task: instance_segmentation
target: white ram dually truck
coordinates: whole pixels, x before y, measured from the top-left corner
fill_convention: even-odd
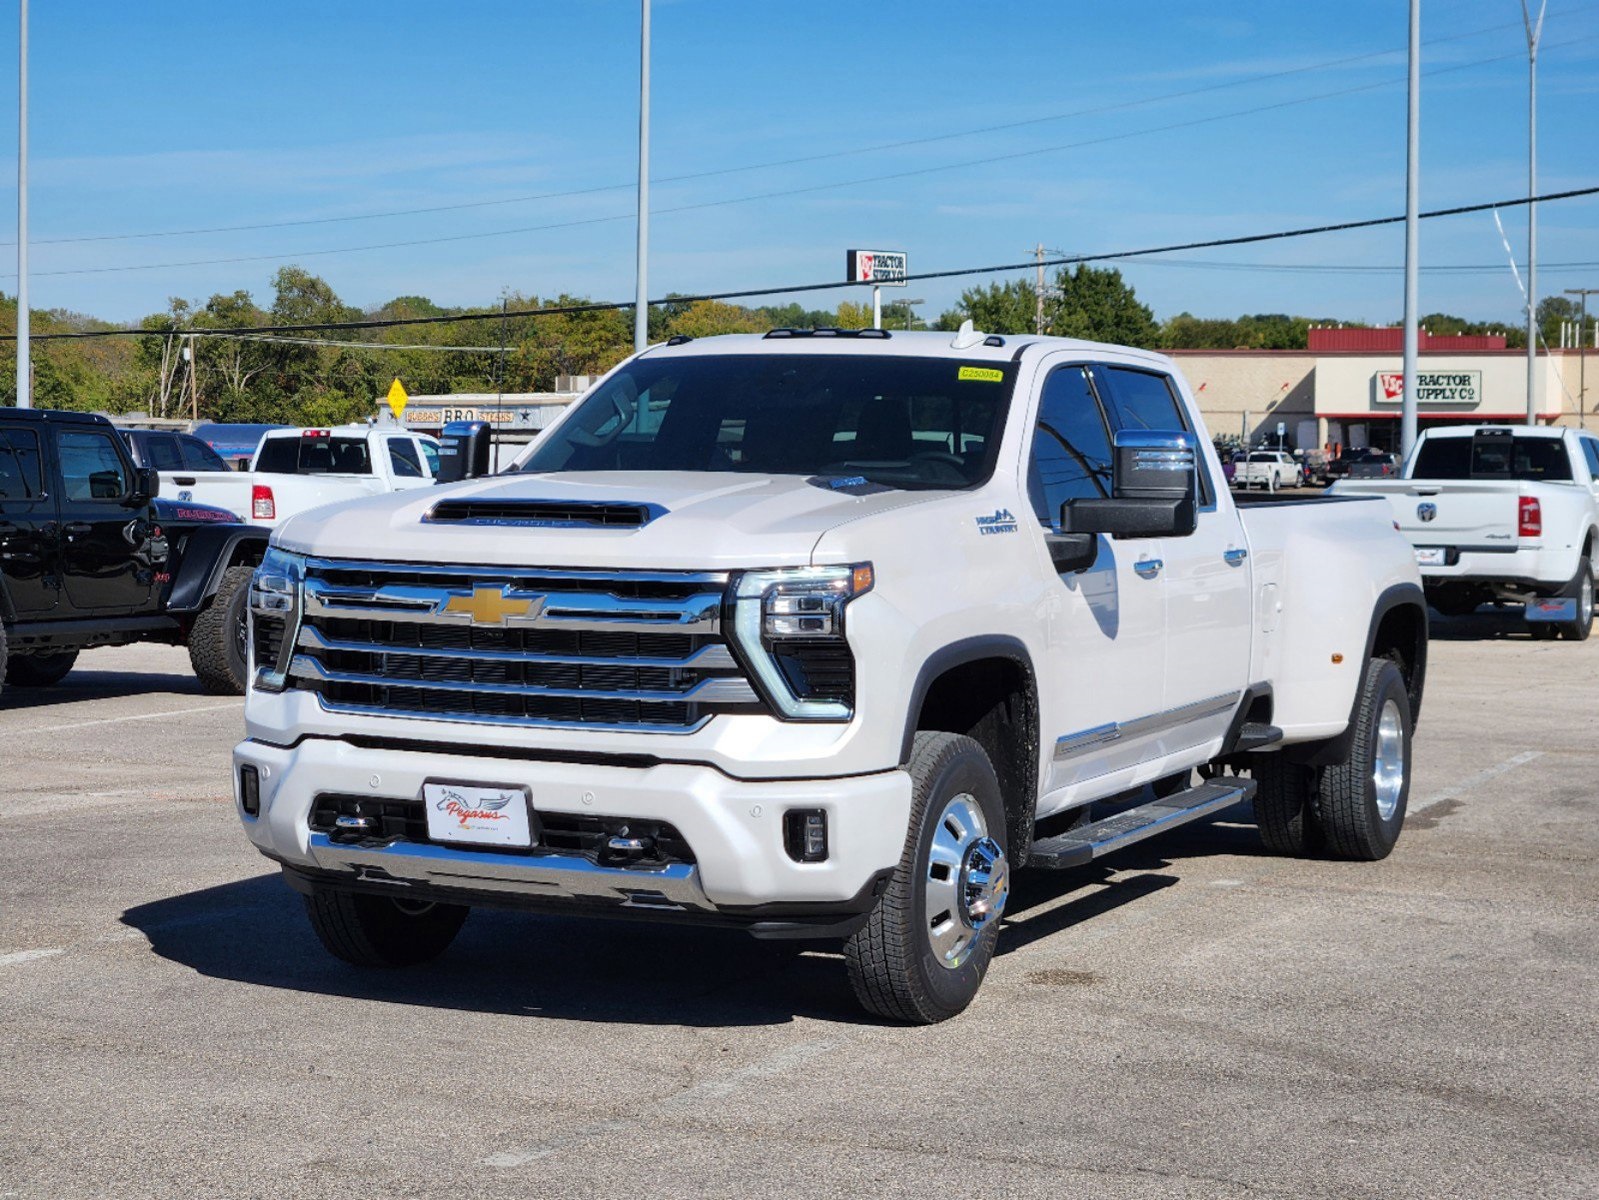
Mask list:
[[[657,345],[620,364],[551,428],[511,474],[308,513],[281,526],[251,589],[253,681],[233,770],[238,814],[252,843],[282,867],[328,951],[357,965],[410,965],[443,952],[475,904],[720,923],[765,937],[842,938],[854,992],[873,1013],[917,1023],[949,1018],[971,1001],[989,964],[1015,868],[1067,868],[1251,798],[1265,842],[1276,851],[1377,860],[1390,852],[1404,819],[1427,646],[1426,609],[1413,554],[1378,501],[1234,502],[1190,392],[1169,359],[1134,349],[1032,336],[783,330]]]
[[[360,426],[270,429],[263,437],[247,471],[225,472],[160,471],[161,497],[210,504],[235,513],[247,524],[271,528],[292,516],[320,506],[395,491],[432,486],[439,474],[439,441],[404,429]]]
[[[1424,431],[1400,480],[1341,480],[1332,490],[1339,495],[1379,496],[1388,500],[1399,528],[1414,547],[1429,603],[1444,615],[1464,615],[1493,600],[1523,604],[1529,632],[1535,637],[1586,640],[1593,626],[1595,545],[1599,530],[1599,436],[1577,429],[1461,425]]]

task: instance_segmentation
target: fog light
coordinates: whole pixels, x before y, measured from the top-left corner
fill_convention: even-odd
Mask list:
[[[787,810],[784,821],[785,848],[790,858],[798,862],[819,862],[828,858],[828,834],[826,812],[819,809]]]
[[[255,817],[259,815],[260,802],[259,785],[259,769],[252,765],[242,765],[239,770],[239,781],[241,805],[247,816]]]

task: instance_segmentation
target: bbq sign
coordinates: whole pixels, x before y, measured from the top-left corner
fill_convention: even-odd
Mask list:
[[[1452,409],[1475,409],[1482,402],[1482,372],[1477,370],[1460,371],[1424,371],[1417,374],[1417,406],[1428,405]],[[1401,372],[1379,372],[1373,377],[1374,397],[1376,403],[1397,405],[1403,403],[1404,377]]]
[[[906,276],[908,272],[908,255],[903,251],[866,250],[852,249],[846,251],[846,280],[850,282],[867,283],[885,286],[906,286]]]

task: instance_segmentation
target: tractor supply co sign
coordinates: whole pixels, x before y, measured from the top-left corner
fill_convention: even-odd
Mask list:
[[[1432,406],[1458,410],[1478,408],[1482,401],[1482,372],[1478,370],[1460,371],[1424,371],[1417,374],[1417,406]],[[1403,403],[1404,377],[1401,372],[1378,372],[1373,378],[1376,404],[1398,405]]]
[[[905,251],[864,250],[852,249],[847,251],[846,278],[849,282],[868,283],[886,286],[906,286],[906,276],[908,272],[908,257]]]

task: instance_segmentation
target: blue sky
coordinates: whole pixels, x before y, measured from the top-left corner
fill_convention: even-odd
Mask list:
[[[759,3],[748,0],[655,0],[651,295],[833,280],[850,245],[908,249],[913,272],[1021,260],[1035,242],[1074,252],[1107,251],[1398,213],[1403,209],[1406,4],[1355,0],[1335,5],[1027,2]],[[122,319],[242,286],[266,300],[275,268],[295,262],[326,277],[348,302],[368,307],[405,293],[452,304],[493,303],[504,290],[624,300],[633,292],[638,0],[340,3],[242,0],[180,11],[96,0],[73,6],[35,1],[31,8],[32,302]],[[1514,0],[1425,1],[1422,207],[1434,208],[1523,194],[1526,181],[1526,56]],[[1387,229],[1192,254],[1122,268],[1157,315],[1282,311],[1381,322],[1401,312],[1398,274],[1257,270],[1254,264],[1397,267],[1402,235]],[[1599,185],[1599,0],[1552,0],[1540,60],[1540,191]],[[1423,264],[1492,267],[1488,273],[1424,275],[1422,309],[1513,320],[1520,300],[1491,216],[1424,223]],[[1599,255],[1599,198],[1548,205],[1540,211],[1540,292],[1599,283]],[[15,0],[0,14],[0,242],[15,238]],[[907,291],[935,315],[973,281],[927,281]],[[300,221],[322,223],[130,239],[117,236]],[[1511,209],[1502,218],[1519,260],[1525,256],[1525,214]],[[0,290],[14,292],[14,245],[0,247]],[[838,292],[797,300],[831,308]],[[404,209],[479,206],[375,217]]]

